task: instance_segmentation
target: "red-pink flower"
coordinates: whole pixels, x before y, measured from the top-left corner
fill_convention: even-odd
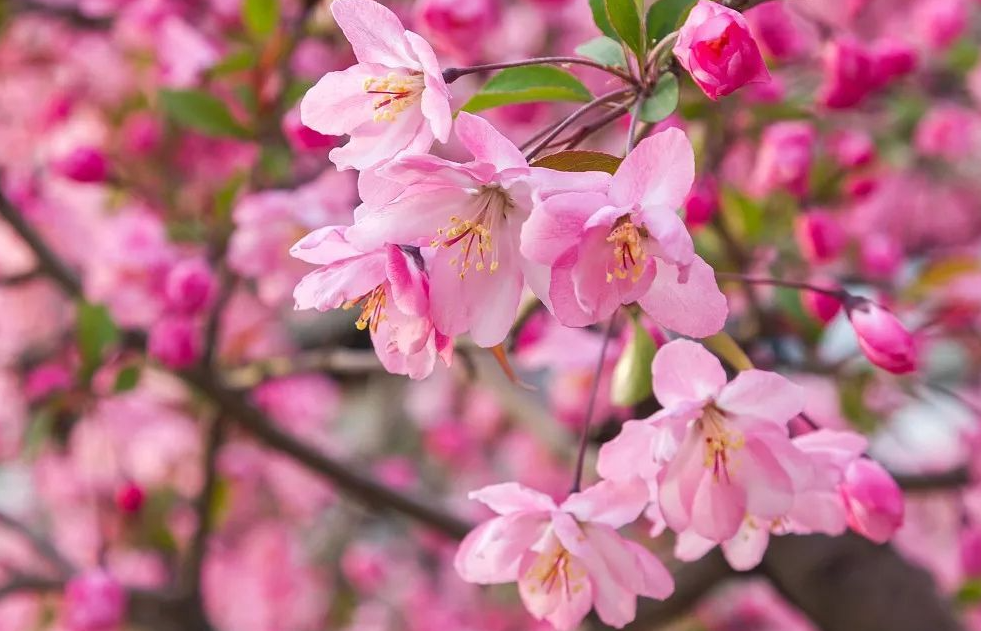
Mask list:
[[[901,374],[915,371],[917,367],[917,351],[914,337],[891,312],[868,300],[859,299],[852,304],[847,305],[848,316],[856,333],[861,350],[872,363],[890,372]]]
[[[883,543],[891,538],[894,532],[904,523],[904,505],[902,492],[895,480],[875,461],[863,457],[853,462],[847,470],[841,490],[848,512],[848,525],[856,532],[877,543]]]
[[[126,597],[125,590],[115,578],[102,570],[91,570],[74,577],[66,584],[64,619],[66,628],[72,631],[110,631],[117,628],[124,618]]]
[[[476,528],[461,543],[455,562],[458,573],[466,581],[483,584],[517,582],[524,605],[535,618],[544,619],[560,630],[574,629],[594,605],[603,623],[620,628],[635,618],[637,595],[663,599],[673,593],[673,579],[659,560],[639,544],[622,538],[615,530],[636,520],[648,501],[647,487],[639,478],[626,482],[603,481],[581,492],[572,494],[559,506],[546,495],[514,483],[493,485],[471,493],[471,498],[482,502],[499,515]]]
[[[451,341],[434,328],[429,312],[429,282],[422,253],[417,250],[406,251],[396,245],[384,245],[378,249],[363,251],[352,246],[345,234],[350,228],[330,226],[313,231],[290,249],[292,256],[321,267],[305,276],[294,289],[296,309],[316,308],[321,311],[339,308],[349,309],[357,307],[361,310],[355,326],[369,330],[377,355],[388,371],[418,379],[427,376],[432,372],[437,355],[448,364],[452,353]]]
[[[764,195],[778,188],[785,188],[797,197],[803,197],[808,191],[810,170],[813,159],[815,140],[815,130],[811,124],[803,121],[782,121],[770,125],[764,130],[761,141],[752,178],[752,186],[757,194]]]
[[[550,197],[538,204],[522,231],[521,252],[528,258],[551,268],[547,303],[559,321],[568,326],[584,326],[607,318],[622,304],[638,302],[658,324],[687,335],[704,336],[718,332],[727,317],[727,302],[719,290],[712,269],[694,253],[693,241],[678,213],[692,184],[695,169],[692,148],[683,131],[671,127],[642,141],[623,161],[605,191],[571,192]]]
[[[468,332],[477,345],[490,348],[504,340],[513,322],[525,279],[545,299],[548,293],[539,287],[548,280],[542,267],[519,255],[520,228],[531,211],[533,189],[540,196],[548,196],[555,185],[560,190],[594,187],[609,180],[607,173],[569,173],[529,167],[519,149],[482,118],[461,112],[456,120],[455,133],[474,159],[466,163],[457,163],[430,155],[401,155],[371,178],[371,191],[362,177],[362,198],[369,200],[359,208],[348,237],[361,248],[372,249],[386,242],[433,247],[434,253],[430,267],[432,315],[436,328],[450,337]]]
[[[819,101],[828,108],[841,109],[852,107],[859,104],[876,87],[877,83],[874,73],[875,69],[871,53],[855,39],[844,37],[827,44],[824,57],[824,82],[820,90]]]
[[[452,122],[448,91],[432,47],[421,37],[405,29],[395,14],[382,5],[371,0],[336,0],[331,5],[332,14],[352,46],[359,63],[345,70],[326,74],[306,95],[301,103],[301,119],[304,125],[323,134],[352,136],[344,147],[332,149],[330,156],[339,169],[366,169],[388,160],[401,151],[426,152],[435,138],[444,143],[448,138]]]
[[[810,264],[828,263],[838,257],[846,245],[846,236],[841,224],[841,219],[830,212],[819,210],[812,210],[796,216],[794,224],[794,235],[801,253]]]
[[[722,363],[697,343],[678,339],[660,348],[653,362],[653,390],[663,409],[645,421],[628,421],[622,434],[601,448],[599,469],[602,475],[611,468],[606,462],[638,462],[639,473],[648,479],[655,471],[659,508],[668,526],[679,533],[690,529],[703,538],[720,543],[734,537],[748,514],[765,520],[781,517],[791,509],[794,499],[793,463],[800,455],[790,442],[786,423],[804,407],[801,389],[778,374],[756,370],[743,371],[728,385]]]
[[[709,0],[699,0],[680,30],[673,51],[678,60],[708,97],[714,100],[731,93],[748,83],[765,83],[771,79],[756,42],[745,19],[739,12]]]

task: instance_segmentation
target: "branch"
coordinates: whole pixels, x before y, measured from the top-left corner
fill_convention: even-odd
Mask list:
[[[893,474],[893,478],[904,491],[917,492],[960,488],[970,485],[973,480],[967,467],[960,467],[949,471],[921,474]]]
[[[81,283],[73,270],[55,253],[49,248],[40,235],[28,223],[22,214],[13,207],[5,195],[0,190],[0,216],[9,223],[33,251],[38,260],[40,270],[59,284],[66,293],[74,297],[80,297],[83,291]]]
[[[195,531],[189,546],[181,583],[181,591],[196,597],[200,589],[202,563],[207,551],[207,539],[213,527],[212,509],[217,488],[218,478],[217,464],[219,452],[224,439],[224,421],[219,415],[211,423],[207,433],[203,467],[204,471],[204,481],[194,507],[197,522]]]
[[[32,548],[43,558],[49,562],[64,578],[72,575],[75,571],[73,564],[57,550],[51,542],[31,529],[20,521],[6,513],[0,512],[0,525],[16,533],[29,542]]]
[[[532,148],[528,150],[526,157],[529,161],[545,148],[567,128],[595,108],[629,95],[634,92],[634,88],[623,88],[603,95],[583,105],[557,124],[550,128]]]

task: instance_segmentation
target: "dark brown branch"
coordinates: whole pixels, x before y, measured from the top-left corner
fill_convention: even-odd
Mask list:
[[[961,467],[952,470],[934,473],[901,475],[893,474],[894,479],[904,491],[917,492],[962,488],[972,483],[972,478],[967,467]]]
[[[8,581],[0,586],[0,600],[10,596],[22,593],[34,593],[59,592],[64,588],[65,582],[62,580],[30,575],[14,574]]]
[[[12,206],[8,199],[0,191],[0,217],[7,221],[32,250],[37,258],[40,269],[58,283],[66,293],[74,297],[81,297],[83,292],[81,283],[73,270],[65,264],[61,258],[51,250],[22,214]]]
[[[182,579],[181,591],[188,594],[196,594],[200,587],[202,564],[207,551],[207,540],[213,528],[213,506],[218,483],[218,455],[224,440],[224,420],[219,416],[212,420],[207,432],[203,465],[204,479],[201,491],[196,499],[194,508],[197,522],[195,531],[189,546]]]

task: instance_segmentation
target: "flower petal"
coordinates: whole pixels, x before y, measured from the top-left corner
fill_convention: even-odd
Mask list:
[[[751,369],[740,372],[730,383],[723,387],[717,398],[718,406],[732,416],[768,421],[783,425],[802,411],[804,403],[804,389],[780,375],[772,372]]]
[[[334,0],[331,5],[331,13],[352,47],[357,58],[361,62],[381,64],[392,68],[405,67],[418,70],[422,68],[410,54],[405,34],[405,29],[398,17],[386,7],[372,0]]]
[[[679,339],[664,345],[656,354],[652,364],[653,382],[653,390],[659,402],[666,408],[670,408],[691,402],[701,402],[717,395],[726,383],[726,373],[719,360],[712,354],[698,343]]]
[[[552,511],[557,509],[555,502],[547,495],[514,482],[491,485],[468,493],[469,499],[481,502],[497,513],[504,515],[520,511]]]
[[[509,515],[495,518],[482,524],[470,532],[460,544],[454,562],[457,572],[465,581],[482,584],[492,584],[509,582],[517,580],[519,576],[519,565],[523,555],[541,538],[548,524],[547,515],[540,513],[514,513]]]
[[[611,199],[620,206],[639,204],[646,209],[661,208],[674,211],[682,206],[694,180],[694,154],[691,144],[683,131],[676,128],[669,128],[642,141],[624,160],[613,177],[610,192]]]
[[[728,315],[728,307],[725,295],[719,290],[712,268],[697,256],[692,260],[686,284],[678,282],[679,268],[660,260],[657,263],[657,273],[647,292],[636,301],[659,325],[684,335],[695,337],[707,337],[721,330]]]
[[[520,150],[487,121],[481,117],[461,111],[457,116],[455,127],[455,133],[465,148],[473,154],[475,161],[494,165],[498,172],[515,168],[527,168],[528,164]]]
[[[581,522],[595,522],[605,524],[614,528],[619,528],[636,520],[649,502],[649,494],[647,484],[636,475],[624,481],[604,480],[580,492],[571,494],[561,505],[560,509],[572,514]]]

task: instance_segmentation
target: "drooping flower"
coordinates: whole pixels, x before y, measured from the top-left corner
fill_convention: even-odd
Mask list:
[[[435,252],[430,270],[432,315],[436,328],[450,337],[469,332],[475,344],[487,348],[502,342],[513,323],[525,279],[547,301],[547,292],[537,288],[548,281],[544,270],[519,254],[520,228],[531,211],[533,190],[545,198],[555,190],[595,187],[608,181],[610,175],[599,173],[569,173],[529,167],[521,152],[483,118],[460,112],[454,131],[475,160],[460,164],[429,155],[402,155],[376,172],[374,190],[361,193],[368,200],[356,212],[356,220],[348,234],[351,241],[368,250],[387,242],[433,247]],[[382,195],[377,191],[394,186],[395,194]]]
[[[724,323],[728,308],[710,267],[695,254],[692,240],[679,213],[691,186],[694,174],[694,160],[691,146],[683,131],[672,127],[642,141],[623,161],[605,191],[588,191],[559,194],[540,201],[522,231],[521,252],[528,258],[550,268],[548,302],[558,320],[568,326],[585,326],[609,317],[620,305],[638,302],[658,324],[687,335],[704,336],[716,333]]]
[[[847,313],[856,334],[861,350],[872,363],[892,373],[903,374],[915,371],[917,367],[917,347],[913,336],[891,312],[868,300],[858,298],[850,304],[846,304]]]
[[[626,482],[603,481],[581,492],[572,494],[559,506],[546,495],[514,483],[493,485],[471,493],[471,498],[482,502],[499,515],[474,529],[462,542],[455,559],[456,570],[465,581],[483,584],[517,582],[524,605],[535,618],[546,620],[559,630],[575,629],[593,605],[603,623],[620,628],[635,618],[637,595],[663,599],[673,593],[673,579],[659,560],[639,544],[622,538],[615,530],[637,519],[647,502],[647,487],[638,477]]]
[[[350,309],[357,307],[361,310],[356,325],[359,330],[369,330],[378,357],[388,371],[418,379],[432,373],[437,355],[448,364],[452,353],[451,340],[434,328],[429,312],[429,282],[421,252],[405,250],[396,245],[384,245],[376,249],[363,251],[354,247],[346,237],[349,228],[329,226],[314,231],[299,241],[290,251],[295,258],[322,266],[305,276],[293,291],[296,309],[316,308],[321,311],[339,308]]]
[[[655,477],[658,504],[667,526],[680,533],[690,529],[703,538],[716,542],[726,541],[736,534],[747,515],[769,520],[784,516],[794,503],[794,483],[792,476],[799,453],[790,442],[786,424],[803,409],[801,389],[778,374],[756,370],[743,371],[727,385],[725,372],[719,361],[699,344],[686,340],[676,340],[660,348],[652,364],[654,393],[664,408],[647,420],[626,422],[620,436],[602,446],[598,469],[603,476],[618,462],[638,462],[640,476]]]
[[[740,13],[721,4],[707,0],[700,0],[690,13],[680,30],[673,51],[679,62],[691,75],[698,86],[713,100],[731,93],[748,83],[765,83],[771,79],[756,42],[744,17]]]
[[[351,136],[351,140],[343,147],[332,149],[329,156],[339,169],[355,168],[362,170],[386,161],[402,151],[426,152],[435,138],[444,143],[448,138],[452,122],[448,91],[432,48],[422,37],[405,29],[395,14],[374,0],[336,0],[331,5],[332,14],[352,46],[358,63],[345,70],[327,73],[305,96],[300,107],[302,124],[322,134]]]
[[[845,478],[841,486],[841,491],[847,510],[847,522],[851,529],[874,542],[881,543],[888,541],[903,524],[905,510],[902,492],[897,483],[881,465],[869,458],[860,458],[851,463],[845,473]]]

